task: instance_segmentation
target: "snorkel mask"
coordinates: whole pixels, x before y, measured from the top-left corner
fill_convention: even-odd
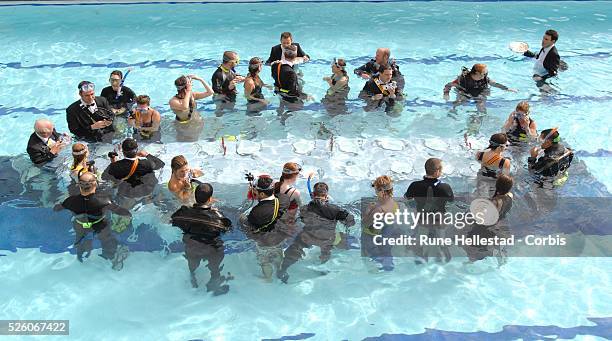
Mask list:
[[[82,92],[94,91],[95,87],[94,83],[88,82],[84,82],[86,83],[82,84],[80,88],[78,89]]]
[[[543,143],[548,140],[549,140],[553,143],[558,143],[560,140],[560,135],[554,138],[555,139],[550,138],[557,132],[558,132],[558,127],[554,127],[542,140],[540,137],[538,139],[539,143]]]
[[[375,189],[376,192],[388,191],[393,190],[393,184],[389,184],[383,187],[378,189],[373,181],[371,184],[371,187]]]
[[[292,174],[297,174],[301,172],[302,170],[302,169],[301,165],[296,163],[298,169],[297,170],[293,170],[288,168],[283,168],[282,173],[283,174],[291,175]]]

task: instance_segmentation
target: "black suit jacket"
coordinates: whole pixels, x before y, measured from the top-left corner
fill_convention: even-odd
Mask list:
[[[272,47],[271,50],[270,55],[268,59],[265,64],[270,66],[272,62],[279,60],[281,60],[282,54],[282,49],[280,44],[277,45]],[[301,46],[297,43],[292,43],[292,45],[297,47],[297,57],[302,57],[306,56],[310,58],[301,48]]]
[[[114,120],[114,117],[110,105],[107,99],[103,97],[96,97],[95,100],[98,110],[92,114],[87,108],[81,106],[81,102],[79,99],[73,103],[66,109],[68,126],[71,133],[72,133],[78,138],[88,140],[99,141],[104,134],[114,131],[113,124],[103,129],[91,129],[91,125],[99,121],[106,119]]]
[[[58,155],[51,153],[50,148],[35,134],[37,133],[32,133],[29,139],[27,146],[27,152],[31,160],[35,164],[41,164],[50,161]],[[59,141],[60,136],[54,129],[50,138],[55,141]]]
[[[557,75],[560,63],[560,57],[555,46],[553,46],[546,56],[543,63],[544,68],[547,70],[548,74],[542,78],[546,79]],[[543,52],[543,48],[536,54],[530,51],[525,51],[524,56],[532,58],[537,58]]]

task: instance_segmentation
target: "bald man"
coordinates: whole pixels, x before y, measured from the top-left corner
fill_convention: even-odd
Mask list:
[[[43,164],[54,159],[60,151],[70,143],[70,137],[66,134],[61,134],[57,133],[52,122],[46,119],[40,119],[35,121],[34,129],[34,133],[31,134],[27,146],[27,152],[31,160],[35,164]]]
[[[77,259],[81,262],[90,255],[93,248],[93,237],[96,236],[101,243],[102,249],[102,257],[112,262],[112,268],[120,271],[123,267],[123,261],[127,258],[129,250],[126,246],[120,245],[112,233],[110,226],[108,226],[106,215],[107,211],[111,211],[116,214],[124,216],[132,216],[128,210],[113,203],[109,198],[97,194],[97,177],[92,173],[86,172],[79,177],[79,194],[68,197],[62,203],[55,205],[54,210],[58,211],[66,209],[74,213],[73,226],[75,233],[75,241],[74,246],[76,247]]]
[[[362,66],[354,70],[354,73],[364,79],[368,80],[374,77],[378,77],[379,75],[381,66],[388,65],[390,66],[393,72],[392,80],[397,83],[398,94],[402,92],[404,85],[404,78],[394,60],[390,58],[390,48],[377,48],[375,58],[371,60]]]

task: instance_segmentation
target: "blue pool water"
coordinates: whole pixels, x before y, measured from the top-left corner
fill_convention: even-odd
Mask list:
[[[0,6],[0,79],[0,243],[0,319],[70,319],[72,339],[241,340],[267,339],[352,340],[377,337],[384,340],[472,339],[501,340],[558,337],[592,340],[612,338],[612,291],[609,284],[612,264],[608,258],[513,258],[499,270],[492,260],[467,268],[459,258],[448,264],[416,267],[410,258],[398,260],[394,273],[372,274],[363,266],[357,249],[336,252],[320,277],[316,250],[308,251],[306,259],[292,267],[290,285],[262,283],[252,246],[237,230],[227,236],[225,268],[236,276],[228,295],[214,298],[190,287],[178,230],[166,224],[173,204],[137,206],[133,227],[120,237],[133,251],[122,272],[112,272],[101,258],[78,264],[69,245],[74,241],[68,213],[52,213],[51,206],[66,196],[68,153],[59,156],[57,172],[32,167],[23,151],[35,120],[45,115],[54,121],[58,131],[67,131],[64,108],[77,99],[76,84],[85,78],[103,88],[111,70],[134,68],[125,85],[152,98],[152,105],[162,113],[162,143],[144,147],[167,162],[179,152],[205,171],[205,180],[214,183],[222,206],[235,221],[244,193],[243,170],[277,173],[284,161],[297,160],[329,183],[335,202],[344,205],[354,204],[360,197],[371,195],[370,181],[378,175],[391,173],[402,193],[410,181],[421,178],[423,161],[432,156],[442,157],[447,163],[447,180],[457,192],[473,191],[476,165],[470,158],[473,152],[463,146],[463,134],[469,130],[474,147],[483,146],[490,134],[497,132],[518,101],[529,98],[539,129],[558,126],[564,140],[577,152],[568,183],[557,191],[560,197],[609,197],[612,184],[609,107],[612,103],[612,6],[604,2],[406,2],[397,3],[305,3],[109,5],[91,6]],[[245,75],[250,56],[266,57],[282,31],[290,31],[313,60],[302,67],[306,91],[316,99],[303,110],[281,123],[275,112],[278,100],[268,91],[263,93],[272,100],[272,108],[256,118],[244,115],[246,101],[239,95],[238,112],[215,117],[213,103],[208,99],[198,106],[205,122],[202,131],[193,131],[196,142],[179,142],[167,101],[174,93],[173,79],[191,72],[209,80],[225,49],[237,50],[242,59],[237,71]],[[367,61],[379,46],[388,46],[406,78],[406,104],[400,118],[365,112],[356,97],[364,82],[351,75],[349,101],[350,115],[328,116],[319,103],[327,87],[321,78],[329,73],[333,57],[346,58],[349,72]],[[452,118],[441,94],[444,85],[466,67],[478,62],[488,63],[490,78],[520,91],[512,94],[493,88],[486,116],[478,118],[474,105],[463,106]],[[542,99],[530,78],[533,62],[507,49],[509,41],[525,41],[536,49],[543,31],[552,27],[561,33],[557,48],[569,67],[555,82],[559,94]],[[104,167],[109,146],[94,146],[97,166]],[[515,173],[521,171],[525,155],[512,155]],[[220,152],[220,136],[240,137],[227,139],[228,156]],[[607,243],[611,232],[588,232]],[[168,167],[159,173],[160,183],[169,180]],[[528,192],[527,183],[517,183],[517,193]],[[267,67],[261,74],[265,82],[272,82]],[[305,192],[304,180],[297,184]],[[198,275],[207,278],[203,267]]]

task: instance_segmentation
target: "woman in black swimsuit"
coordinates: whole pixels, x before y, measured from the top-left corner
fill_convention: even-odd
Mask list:
[[[196,118],[197,113],[196,110],[196,100],[202,99],[213,95],[213,89],[201,78],[194,75],[190,75],[186,76],[182,76],[175,80],[175,85],[177,89],[177,94],[170,99],[169,103],[170,107],[176,116],[176,120],[182,123],[184,122],[188,122],[192,119]],[[192,80],[199,80],[205,88],[207,92],[196,92],[192,91]]]
[[[244,94],[247,99],[247,113],[254,114],[266,109],[269,103],[263,96],[262,89],[265,85],[259,76],[259,74],[262,68],[263,62],[259,57],[253,57],[249,63],[249,73],[244,82]]]
[[[346,63],[344,59],[334,59],[331,66],[332,71],[332,75],[324,77],[323,78],[329,85],[326,95],[321,101],[330,115],[347,114],[346,100],[350,89],[348,85],[349,79],[346,69]]]
[[[150,97],[147,95],[140,95],[136,97],[137,105],[133,113],[128,119],[128,124],[134,128],[135,132],[135,137],[138,136],[144,140],[159,140],[159,132],[161,117],[160,113],[156,110],[150,107]]]

